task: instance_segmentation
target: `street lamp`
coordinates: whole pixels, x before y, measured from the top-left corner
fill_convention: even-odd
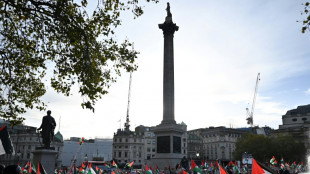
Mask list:
[[[199,158],[199,152],[196,152],[196,157]]]
[[[85,154],[84,159],[85,163],[86,162],[88,161],[88,157],[87,154]]]

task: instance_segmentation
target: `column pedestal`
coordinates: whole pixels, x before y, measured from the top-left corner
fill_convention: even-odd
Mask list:
[[[54,149],[45,149],[35,148],[37,149],[32,152],[33,154],[33,160],[35,167],[36,165],[37,167],[39,160],[48,174],[50,173],[54,173],[54,171],[56,163],[56,157],[57,151]]]

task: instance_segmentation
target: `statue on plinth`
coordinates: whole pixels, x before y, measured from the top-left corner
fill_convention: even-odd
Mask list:
[[[53,139],[54,134],[54,130],[56,126],[56,124],[55,119],[51,116],[51,112],[50,110],[47,111],[47,115],[43,117],[41,126],[36,130],[40,130],[42,129],[41,133],[43,141],[44,147],[44,148],[48,149],[50,148],[50,144]]]

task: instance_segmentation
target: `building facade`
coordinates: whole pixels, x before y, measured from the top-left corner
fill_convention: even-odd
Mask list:
[[[299,106],[295,109],[290,110],[286,112],[286,114],[282,116],[282,125],[279,125],[279,129],[275,131],[275,134],[291,134],[295,139],[299,141],[303,141],[305,145],[307,150],[307,154],[309,154],[310,152],[310,137],[309,139],[310,133],[310,104],[307,105]]]
[[[214,160],[229,161],[234,160],[232,153],[235,149],[236,140],[241,137],[241,135],[248,132],[247,130],[228,128],[222,126],[220,127],[208,127],[210,128],[192,130],[187,132],[188,136],[188,159],[193,158],[212,161]]]
[[[68,167],[75,162],[78,167],[83,161],[108,161],[112,160],[112,139],[102,139],[98,138],[94,139],[84,140],[84,142],[81,146],[79,143],[80,138],[76,137],[72,137],[68,140],[64,140],[63,154],[62,159],[62,166],[64,167]]]
[[[156,149],[156,142],[155,135],[152,131],[152,127],[146,127],[141,125],[137,127],[136,126],[135,131],[131,131],[128,129],[123,130],[119,129],[117,131],[114,135],[113,140],[113,159],[117,162],[121,164],[125,164],[134,161],[134,165],[138,168],[139,168],[146,163],[151,160],[155,153]]]
[[[9,123],[3,122],[0,125],[1,127],[5,125],[7,126],[13,146],[15,152],[16,153],[11,155],[9,154],[0,155],[0,163],[6,165],[10,165],[19,163],[21,166],[27,163],[27,161],[31,161],[33,159],[33,155],[32,153],[35,149],[37,147],[41,147],[42,145],[42,139],[36,131],[36,127],[34,127],[23,125],[19,125],[12,127],[11,127]],[[55,147],[56,152],[57,150],[55,167],[60,169],[62,161],[63,141],[62,136],[59,131],[54,135],[54,139],[51,143],[51,147]]]

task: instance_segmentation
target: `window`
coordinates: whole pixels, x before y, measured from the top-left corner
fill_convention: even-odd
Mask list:
[[[306,118],[302,118],[303,121],[306,121],[308,119]]]
[[[154,148],[152,148],[152,152],[156,152],[156,149]]]
[[[147,160],[150,160],[151,159],[151,155],[149,154],[147,154]]]
[[[127,152],[125,152],[125,157],[127,157]],[[127,162],[126,160],[125,162]]]
[[[125,149],[128,149],[128,146],[125,146]]]
[[[31,158],[30,157],[30,153],[27,153],[27,159]]]
[[[28,145],[28,149],[30,150],[31,149],[31,145]]]
[[[151,150],[151,148],[147,148],[147,152],[150,152]]]
[[[147,140],[147,144],[151,144],[151,140]]]
[[[128,142],[128,139],[126,137],[125,142]]]
[[[119,157],[121,157],[121,152],[119,152]]]
[[[293,118],[292,121],[296,122],[298,120],[295,118]]]
[[[116,156],[116,152],[114,152],[114,159]]]
[[[147,136],[150,137],[151,135],[151,133],[147,133]]]
[[[136,139],[134,139],[134,142],[136,142]]]
[[[121,139],[120,137],[119,142],[122,142],[122,138]]]
[[[152,144],[156,144],[156,141],[154,140],[153,139]]]

